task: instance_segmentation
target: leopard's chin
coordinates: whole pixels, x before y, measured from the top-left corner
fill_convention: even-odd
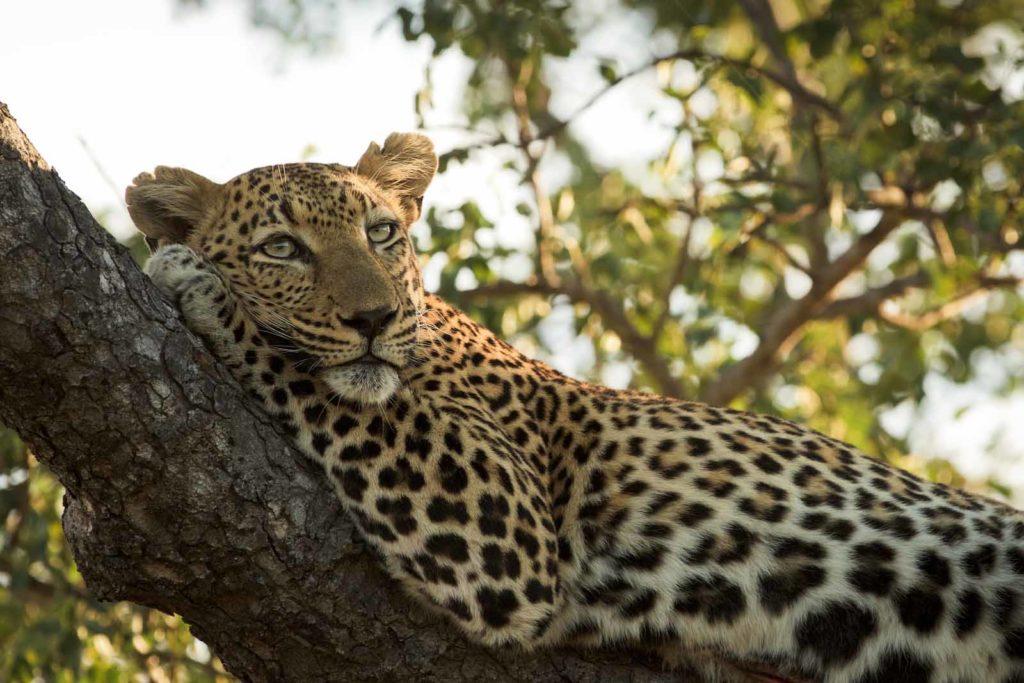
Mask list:
[[[375,362],[357,362],[322,370],[321,377],[334,392],[344,399],[364,404],[377,404],[384,403],[399,390],[401,383],[398,371],[390,364]]]

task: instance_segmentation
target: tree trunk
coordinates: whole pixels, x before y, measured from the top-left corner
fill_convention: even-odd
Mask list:
[[[63,528],[90,593],[105,600],[128,600],[183,616],[236,677],[248,680],[616,680],[677,680],[637,653],[546,651],[528,654],[484,649],[467,643],[450,622],[421,610],[384,573],[362,542],[320,472],[304,464],[265,415],[183,326],[176,312],[40,157],[4,106],[0,108],[0,420],[15,429],[66,488]]]

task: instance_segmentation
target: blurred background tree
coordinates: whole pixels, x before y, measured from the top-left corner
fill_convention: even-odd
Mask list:
[[[970,408],[952,389],[965,386],[988,397],[1017,397],[1024,372],[1024,237],[1019,219],[1024,159],[1024,6],[1016,0],[630,0],[577,3],[536,0],[428,0],[396,9],[390,26],[433,50],[415,106],[424,129],[460,140],[442,155],[442,174],[486,157],[495,165],[494,196],[431,206],[416,233],[428,284],[526,351],[583,378],[776,414],[797,420],[932,479],[1013,497],[1015,484],[946,451],[924,452],[912,437],[913,416],[929,401]],[[88,598],[59,532],[60,489],[8,431],[0,442],[0,680],[215,680],[225,675],[179,620],[129,605],[100,605]],[[274,31],[289,44],[323,54],[335,39],[345,6],[333,0],[252,0],[252,26]],[[626,94],[661,133],[635,139],[646,151],[644,164],[618,164],[582,130],[588,113],[603,100]],[[459,121],[434,120],[435,65],[451,52],[465,55]],[[1020,429],[996,434],[984,448],[990,461],[1024,461],[1024,438]],[[644,28],[646,44],[624,43],[615,29],[625,23]],[[599,131],[617,146],[630,145],[635,132],[625,125]],[[585,97],[566,98],[582,84],[591,85]]]

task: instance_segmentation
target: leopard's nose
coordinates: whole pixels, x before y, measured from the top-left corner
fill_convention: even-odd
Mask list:
[[[354,329],[371,342],[396,316],[398,308],[382,307],[376,308],[355,313],[352,317],[341,319],[344,324]]]

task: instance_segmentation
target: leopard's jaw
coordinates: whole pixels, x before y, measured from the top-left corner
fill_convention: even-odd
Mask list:
[[[391,365],[375,363],[356,363],[325,369],[320,376],[331,389],[342,398],[366,405],[380,404],[388,400],[399,390],[401,383],[398,372]]]

